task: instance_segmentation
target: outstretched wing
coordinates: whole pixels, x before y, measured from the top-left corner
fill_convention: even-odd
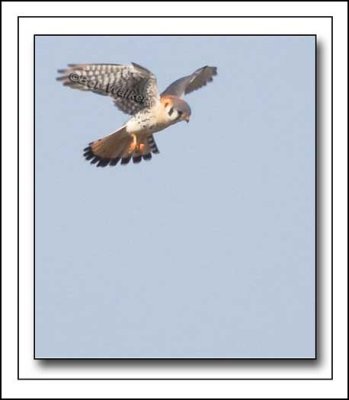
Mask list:
[[[213,76],[217,75],[217,68],[215,67],[206,66],[197,70],[192,74],[179,79],[174,82],[169,86],[165,90],[160,96],[168,95],[172,95],[176,96],[181,97],[185,94],[187,94],[204,86],[209,82],[213,80]]]
[[[142,109],[152,107],[159,99],[156,78],[153,73],[137,64],[133,63],[131,65],[111,64],[69,64],[68,68],[57,71],[62,74],[57,80],[62,81],[63,85],[73,88],[85,91],[90,91],[95,93],[112,97],[116,106],[122,111],[128,114],[134,115]]]

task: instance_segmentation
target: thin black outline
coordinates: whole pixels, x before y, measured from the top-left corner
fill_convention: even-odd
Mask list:
[[[20,378],[19,375],[19,23],[21,18],[135,18],[134,16],[123,16],[121,17],[109,16],[17,16],[17,78],[18,82],[17,95],[17,101],[18,113],[17,118],[18,130],[17,134],[18,146],[17,152],[18,158],[17,162],[18,196],[18,201],[17,206],[18,210],[18,241],[17,290],[17,320],[18,324],[17,329],[17,379],[20,380],[332,380],[333,378],[333,17],[331,16],[202,16],[137,16],[136,18],[245,18],[331,18],[331,72],[331,108],[332,112],[331,117],[331,215],[331,274],[332,278],[331,285],[331,328],[332,332],[331,339],[331,378],[318,379],[308,378],[199,378],[90,378],[46,378]],[[207,361],[211,362],[218,361],[259,361],[263,362],[268,361],[281,361],[286,360],[290,362],[300,360],[314,362],[317,358],[317,347],[315,358],[292,358],[288,359],[278,358],[256,358],[244,359],[238,358],[224,358],[220,359],[210,358],[152,358],[148,359],[142,358],[89,358],[75,359],[77,358],[41,359],[35,358],[33,359],[50,361],[57,360],[68,360],[73,362],[79,360],[86,361],[91,360],[95,361],[100,360],[110,361],[114,360],[123,361],[158,361],[156,362],[169,361],[173,362],[180,361]],[[258,35],[254,34],[246,35],[182,35],[185,36],[316,36],[317,35],[280,35],[276,34],[264,35]],[[125,36],[125,34],[121,35],[60,35],[33,35],[36,36]],[[317,312],[315,319],[315,343],[317,343]],[[166,36],[164,35],[133,35],[131,36]],[[315,144],[317,135],[317,124],[315,124]],[[317,193],[316,191],[315,202],[315,207],[317,207]],[[34,185],[35,183],[35,163],[34,165]],[[316,297],[315,310],[317,311],[317,299]],[[315,87],[315,93],[317,93],[317,81]],[[317,168],[315,168],[315,175],[317,179]],[[317,217],[314,224],[317,228]],[[317,248],[317,230],[316,232],[316,246]],[[181,36],[177,34],[168,36]],[[34,151],[35,149],[35,136],[34,138]],[[34,119],[34,130],[35,128],[35,117]],[[317,187],[317,180],[314,186]],[[35,101],[34,103],[34,113],[35,111]],[[317,117],[317,107],[315,113]],[[314,158],[317,160],[316,153]],[[316,268],[317,272],[317,265],[315,262]],[[315,68],[317,64],[316,59]]]

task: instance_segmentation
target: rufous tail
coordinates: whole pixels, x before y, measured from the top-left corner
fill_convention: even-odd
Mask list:
[[[132,158],[134,163],[138,163],[144,160],[150,160],[152,157],[152,153],[159,153],[153,135],[144,135],[140,136],[135,134],[131,134],[126,131],[126,127],[125,126],[105,137],[90,143],[89,146],[84,149],[84,157],[92,163],[90,164],[96,164],[97,167],[104,167],[108,165],[113,166],[117,165],[119,162],[124,165],[129,163]]]

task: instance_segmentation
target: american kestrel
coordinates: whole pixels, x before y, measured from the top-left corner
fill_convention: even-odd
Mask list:
[[[160,94],[158,90],[155,75],[145,68],[135,63],[129,65],[107,64],[69,64],[68,68],[57,71],[63,75],[56,78],[68,87],[105,95],[111,96],[116,106],[122,111],[132,116],[127,123],[116,131],[102,138],[90,143],[88,147],[84,149],[84,157],[99,167],[116,165],[120,160],[122,164],[128,164],[131,159],[137,164],[143,159],[149,161],[152,157],[152,153],[159,153],[153,134],[181,121],[189,122],[191,110],[188,104],[182,99],[184,95],[202,87],[212,80],[217,73],[217,68],[208,66],[202,67],[191,74],[175,81]]]

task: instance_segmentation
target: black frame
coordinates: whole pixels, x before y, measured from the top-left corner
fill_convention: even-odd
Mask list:
[[[17,105],[18,113],[17,118],[18,130],[17,135],[18,143],[17,154],[18,158],[17,162],[18,196],[17,210],[18,216],[18,239],[17,293],[17,380],[24,380],[333,380],[333,16],[202,16],[121,16],[29,16],[17,16]],[[20,378],[19,371],[19,259],[19,27],[21,18],[174,18],[297,18],[330,18],[331,22],[331,378],[316,379],[306,378],[31,378]],[[35,351],[35,189],[34,193],[34,356],[34,360],[45,360],[45,363],[65,361],[71,362],[78,361],[103,361],[108,362],[112,361],[125,362],[155,362],[159,363],[180,362],[200,363],[206,361],[213,363],[226,363],[233,361],[249,362],[253,361],[281,363],[285,361],[290,362],[312,362],[318,359],[318,342],[317,338],[318,322],[318,294],[317,290],[318,278],[318,259],[317,255],[318,245],[318,198],[318,166],[317,155],[318,147],[317,100],[318,89],[317,84],[317,39],[316,35],[297,34],[293,35],[281,34],[261,34],[208,35],[204,34],[196,35],[183,35],[178,34],[168,35],[143,35],[139,34],[99,35],[71,35],[67,34],[47,35],[34,35],[34,65],[33,90],[35,99],[35,36],[42,36],[315,36],[315,160],[315,358],[309,358],[35,358]],[[35,186],[35,117],[34,119],[34,188]],[[34,117],[35,115],[35,101],[34,102]]]

